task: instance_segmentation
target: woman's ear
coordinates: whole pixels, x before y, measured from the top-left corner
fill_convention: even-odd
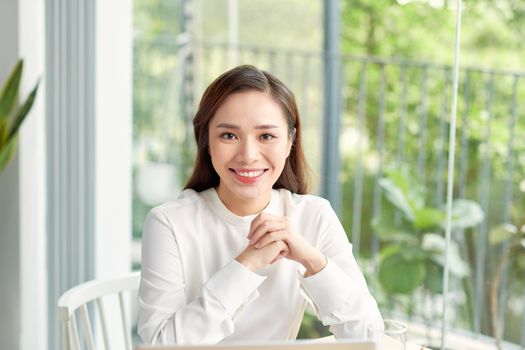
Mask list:
[[[292,148],[295,141],[296,135],[296,128],[294,128],[292,132],[288,141],[287,157],[288,157],[291,151],[291,147]]]

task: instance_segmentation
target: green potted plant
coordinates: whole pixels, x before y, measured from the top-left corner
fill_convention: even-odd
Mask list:
[[[418,178],[405,169],[394,171],[388,171],[380,181],[384,196],[387,200],[383,204],[381,213],[372,219],[372,225],[382,244],[379,263],[378,276],[381,285],[389,295],[399,294],[410,295],[419,287],[423,287],[434,295],[442,292],[442,274],[445,263],[445,248],[446,242],[443,234],[445,229],[446,221],[446,213],[444,208],[438,208],[428,205],[425,200],[425,190]],[[452,229],[466,229],[477,225],[484,219],[483,211],[477,202],[456,198],[453,203]],[[467,263],[462,259],[459,247],[455,241],[451,241],[449,245],[449,265],[451,277],[464,278],[470,273]]]
[[[19,60],[3,85],[0,94],[0,172],[6,167],[12,158],[16,151],[19,128],[32,107],[37,93],[39,83],[37,83],[27,98],[22,104],[18,105],[19,90],[23,69],[23,60]]]

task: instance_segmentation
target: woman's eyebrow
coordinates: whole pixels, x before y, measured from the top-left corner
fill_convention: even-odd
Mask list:
[[[235,129],[239,129],[241,128],[237,125],[226,123],[221,123],[216,126],[218,128]],[[255,126],[255,129],[274,129],[279,128],[279,126],[271,124],[263,124],[265,125],[261,125]]]
[[[279,126],[271,124],[268,124],[264,125],[259,125],[254,128],[256,129],[272,129],[279,128]]]
[[[224,123],[222,123],[217,125],[217,128],[236,129],[240,129],[240,127],[236,125],[232,124]]]

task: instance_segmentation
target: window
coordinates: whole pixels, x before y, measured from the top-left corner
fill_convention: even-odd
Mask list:
[[[402,318],[411,325],[412,336],[439,345],[443,299],[442,286],[447,164],[456,1],[359,1],[341,1],[342,103],[340,140],[342,208],[341,219],[385,317]],[[133,238],[140,239],[143,217],[151,207],[177,195],[190,173],[194,151],[191,118],[204,87],[220,73],[236,64],[249,63],[271,71],[284,80],[296,94],[305,127],[308,160],[316,175],[314,191],[318,193],[322,142],[322,2],[286,1],[203,1],[198,2],[134,0],[134,153]],[[451,246],[447,330],[454,348],[461,348],[462,341],[473,342],[465,334],[501,338],[510,343],[525,345],[523,293],[525,261],[523,246],[525,216],[525,165],[524,108],[520,103],[525,96],[522,36],[523,11],[510,1],[464,3],[459,89],[454,189],[454,217]],[[321,334],[326,331],[313,324],[305,337]]]

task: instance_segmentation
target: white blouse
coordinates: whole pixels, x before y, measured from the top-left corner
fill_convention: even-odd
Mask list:
[[[264,211],[274,215],[287,216],[290,223],[312,245],[328,258],[326,268],[314,275],[304,278],[305,268],[294,260],[282,259],[254,273],[235,259],[248,245],[247,237],[251,222],[256,216],[239,217],[229,211],[221,201],[215,188],[200,192],[185,189],[178,199],[152,209],[145,221],[142,245],[142,272],[139,293],[139,309],[138,332],[144,343],[155,344],[212,344],[220,342],[248,341],[294,340],[297,336],[307,301],[311,303],[322,323],[338,338],[365,338],[367,325],[383,323],[375,300],[369,292],[364,278],[357,265],[344,230],[328,201],[312,195],[297,195],[283,189],[272,191],[271,201]]]

